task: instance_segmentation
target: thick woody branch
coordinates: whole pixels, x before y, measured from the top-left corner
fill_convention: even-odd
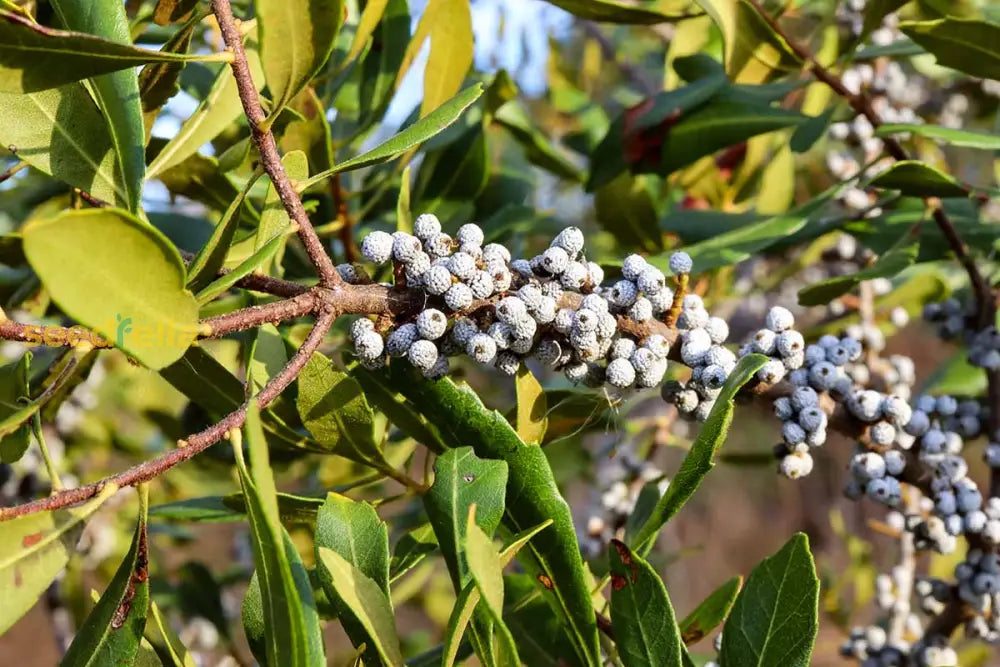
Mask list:
[[[192,458],[225,437],[230,430],[242,427],[246,417],[246,405],[243,405],[216,424],[179,442],[178,447],[155,459],[148,461],[116,475],[86,486],[61,491],[50,496],[10,508],[0,508],[0,522],[36,512],[58,509],[85,501],[97,495],[110,482],[120,487],[133,486],[156,478],[175,466]],[[319,345],[335,319],[334,312],[325,309],[319,316],[309,335],[290,361],[263,387],[257,396],[261,408],[266,407],[296,378]]]
[[[297,232],[319,276],[321,284],[328,286],[340,283],[341,279],[315,231],[304,209],[300,198],[283,167],[274,136],[265,124],[266,116],[262,107],[242,43],[242,37],[228,0],[212,0],[211,5],[225,43],[234,56],[231,65],[244,111],[249,123],[253,140],[259,151],[262,164],[292,221],[298,225]]]
[[[203,336],[207,338],[214,338],[259,326],[266,323],[276,324],[308,315],[316,309],[318,302],[316,292],[310,291],[288,299],[249,307],[202,320]]]

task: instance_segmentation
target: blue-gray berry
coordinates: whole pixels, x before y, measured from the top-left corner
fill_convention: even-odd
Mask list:
[[[392,255],[393,245],[393,239],[391,235],[383,231],[376,230],[369,233],[362,242],[361,253],[369,261],[375,264],[382,264],[388,261]]]
[[[455,283],[445,293],[444,298],[447,305],[451,310],[458,311],[467,308],[472,305],[474,299],[471,289],[463,283]]]
[[[469,356],[479,363],[484,364],[489,364],[495,359],[497,352],[497,344],[493,337],[487,334],[481,333],[477,333],[470,337],[466,346],[466,351]]]
[[[413,225],[414,234],[422,240],[426,240],[441,232],[441,225],[437,217],[433,214],[426,213],[420,215],[414,220]]]
[[[405,356],[412,343],[419,339],[419,332],[416,325],[412,323],[407,323],[400,326],[387,337],[386,344],[386,350],[390,356],[399,357]]]
[[[578,227],[572,226],[560,231],[552,241],[552,245],[561,248],[566,251],[569,255],[574,256],[583,250],[585,240],[582,232]]]
[[[428,340],[435,340],[441,337],[445,333],[447,326],[447,318],[444,313],[436,309],[431,308],[421,312],[417,317],[415,322],[421,337]]]
[[[607,382],[613,386],[620,388],[626,388],[630,386],[634,383],[636,375],[636,368],[626,359],[614,359],[607,365],[606,376]]]
[[[670,271],[676,275],[686,274],[690,273],[693,267],[693,261],[689,254],[683,251],[678,251],[671,254],[669,261],[669,265]]]
[[[791,329],[794,325],[794,317],[788,309],[780,306],[773,306],[768,312],[765,318],[765,327],[777,333]]]
[[[625,279],[632,282],[637,281],[639,277],[648,266],[647,261],[640,255],[636,254],[632,254],[625,257],[622,267],[622,274]]]
[[[484,239],[484,234],[482,229],[477,225],[473,223],[468,223],[461,226],[456,233],[456,238],[460,244],[467,244],[475,246],[482,246]]]
[[[430,370],[436,362],[439,356],[437,347],[432,341],[426,340],[417,340],[412,343],[407,352],[408,359],[412,365],[421,370]]]

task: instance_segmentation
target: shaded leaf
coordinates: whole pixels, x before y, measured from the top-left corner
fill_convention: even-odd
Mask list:
[[[934,55],[940,65],[956,69],[971,75],[988,79],[1000,79],[1000,24],[982,20],[949,17],[930,21],[901,23],[898,28],[915,42]]]
[[[26,351],[19,360],[0,366],[0,420],[5,420],[23,409],[25,402],[30,400],[30,390],[28,377],[32,354]],[[25,424],[0,440],[0,463],[14,463],[22,457],[30,444],[31,430],[30,424]]]
[[[767,361],[767,357],[759,354],[750,354],[741,358],[723,386],[714,406],[678,470],[649,518],[631,544],[638,553],[645,554],[650,550],[660,529],[677,513],[696,491],[701,482],[715,464],[714,459],[717,451],[725,441],[735,408],[733,399],[740,388],[752,379],[754,375]]]
[[[4,592],[4,603],[0,608],[0,634],[4,633],[32,607],[66,565],[70,556],[76,552],[76,545],[86,519],[119,489],[113,483],[105,486],[95,498],[78,507],[22,516],[0,523],[0,584]]]
[[[920,197],[962,197],[968,195],[968,189],[952,177],[937,169],[919,161],[908,160],[897,162],[871,180],[869,185],[888,189],[898,190],[905,195]]]
[[[148,128],[152,128],[152,119],[148,115],[154,115],[170,99],[180,91],[180,75],[185,65],[181,63],[155,63],[144,66],[140,71],[138,76],[139,94],[143,112],[147,115],[146,123]],[[187,53],[197,24],[192,21],[180,28],[162,47],[162,51],[174,53]]]
[[[178,360],[196,337],[198,329],[197,305],[190,292],[184,288],[185,275],[184,265],[176,249],[160,232],[123,211],[112,209],[94,209],[66,212],[30,223],[23,230],[24,251],[31,265],[62,310],[78,322],[93,329],[127,353],[153,369],[160,369]]]
[[[396,544],[389,566],[389,582],[393,582],[424,560],[426,556],[438,550],[438,543],[433,531],[433,527],[428,523],[412,530],[403,535]]]
[[[668,3],[667,7],[676,7],[676,11],[672,12],[666,10],[662,11],[633,4],[609,0],[547,0],[551,3],[580,18],[593,21],[621,24],[650,25],[678,20],[689,14],[682,9],[686,3]]]
[[[187,650],[172,628],[155,601],[151,600],[149,612],[143,637],[148,641],[159,658],[163,667],[197,667],[194,658]]]
[[[326,665],[315,602],[307,581],[303,581],[304,571],[292,544],[280,522],[273,475],[270,466],[267,447],[256,399],[249,402],[244,428],[249,456],[249,467],[244,460],[241,438],[234,438],[234,451],[242,489],[247,503],[247,512],[253,538],[254,559],[259,583],[264,622],[267,663],[273,666]]]
[[[135,658],[145,629],[149,602],[149,583],[147,534],[148,488],[145,484],[138,486],[139,502],[139,517],[130,548],[100,600],[79,628],[61,664],[65,666],[101,664],[131,664]]]
[[[819,584],[806,535],[799,533],[792,537],[776,554],[761,561],[750,574],[733,607],[723,632],[720,662],[733,667],[774,665],[779,664],[794,667],[808,665],[818,627]]]
[[[611,619],[615,634],[615,643],[625,667],[649,665],[678,665],[681,661],[683,644],[666,588],[657,572],[643,559],[630,551],[625,544],[617,540],[612,540],[610,549],[611,599],[610,603]]]
[[[706,598],[679,623],[681,634],[684,644],[689,646],[699,641],[726,619],[742,586],[742,577],[736,576],[728,580]]]

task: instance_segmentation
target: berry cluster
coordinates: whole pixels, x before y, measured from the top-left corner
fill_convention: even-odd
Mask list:
[[[526,357],[534,356],[545,366],[561,370],[571,382],[598,386],[605,384],[617,390],[658,386],[666,371],[670,343],[664,335],[651,332],[637,335],[619,330],[619,318],[628,319],[634,327],[665,317],[673,303],[674,294],[664,273],[636,254],[624,259],[621,279],[608,288],[601,285],[605,274],[599,265],[585,259],[583,233],[574,226],[560,232],[544,252],[529,259],[514,259],[503,245],[492,243],[484,246],[484,233],[475,223],[462,225],[454,238],[443,232],[435,215],[423,214],[414,221],[414,234],[374,231],[365,236],[360,250],[366,259],[377,265],[393,262],[395,275],[408,288],[423,291],[426,307],[409,320],[397,324],[392,330],[381,331],[366,317],[352,323],[351,336],[356,355],[367,368],[380,367],[391,357],[404,358],[430,378],[442,378],[449,370],[448,358],[462,353],[505,374],[514,375]],[[670,259],[671,270],[681,275],[691,270],[691,258],[679,252]],[[357,268],[345,269],[341,273],[358,277]]]

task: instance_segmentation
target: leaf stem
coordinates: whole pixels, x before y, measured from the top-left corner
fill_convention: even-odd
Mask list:
[[[32,431],[38,443],[40,451],[50,479],[51,488],[53,493],[62,491],[64,487],[59,476],[46,443],[42,429],[41,418],[40,412],[36,412],[33,416],[32,421]]]

